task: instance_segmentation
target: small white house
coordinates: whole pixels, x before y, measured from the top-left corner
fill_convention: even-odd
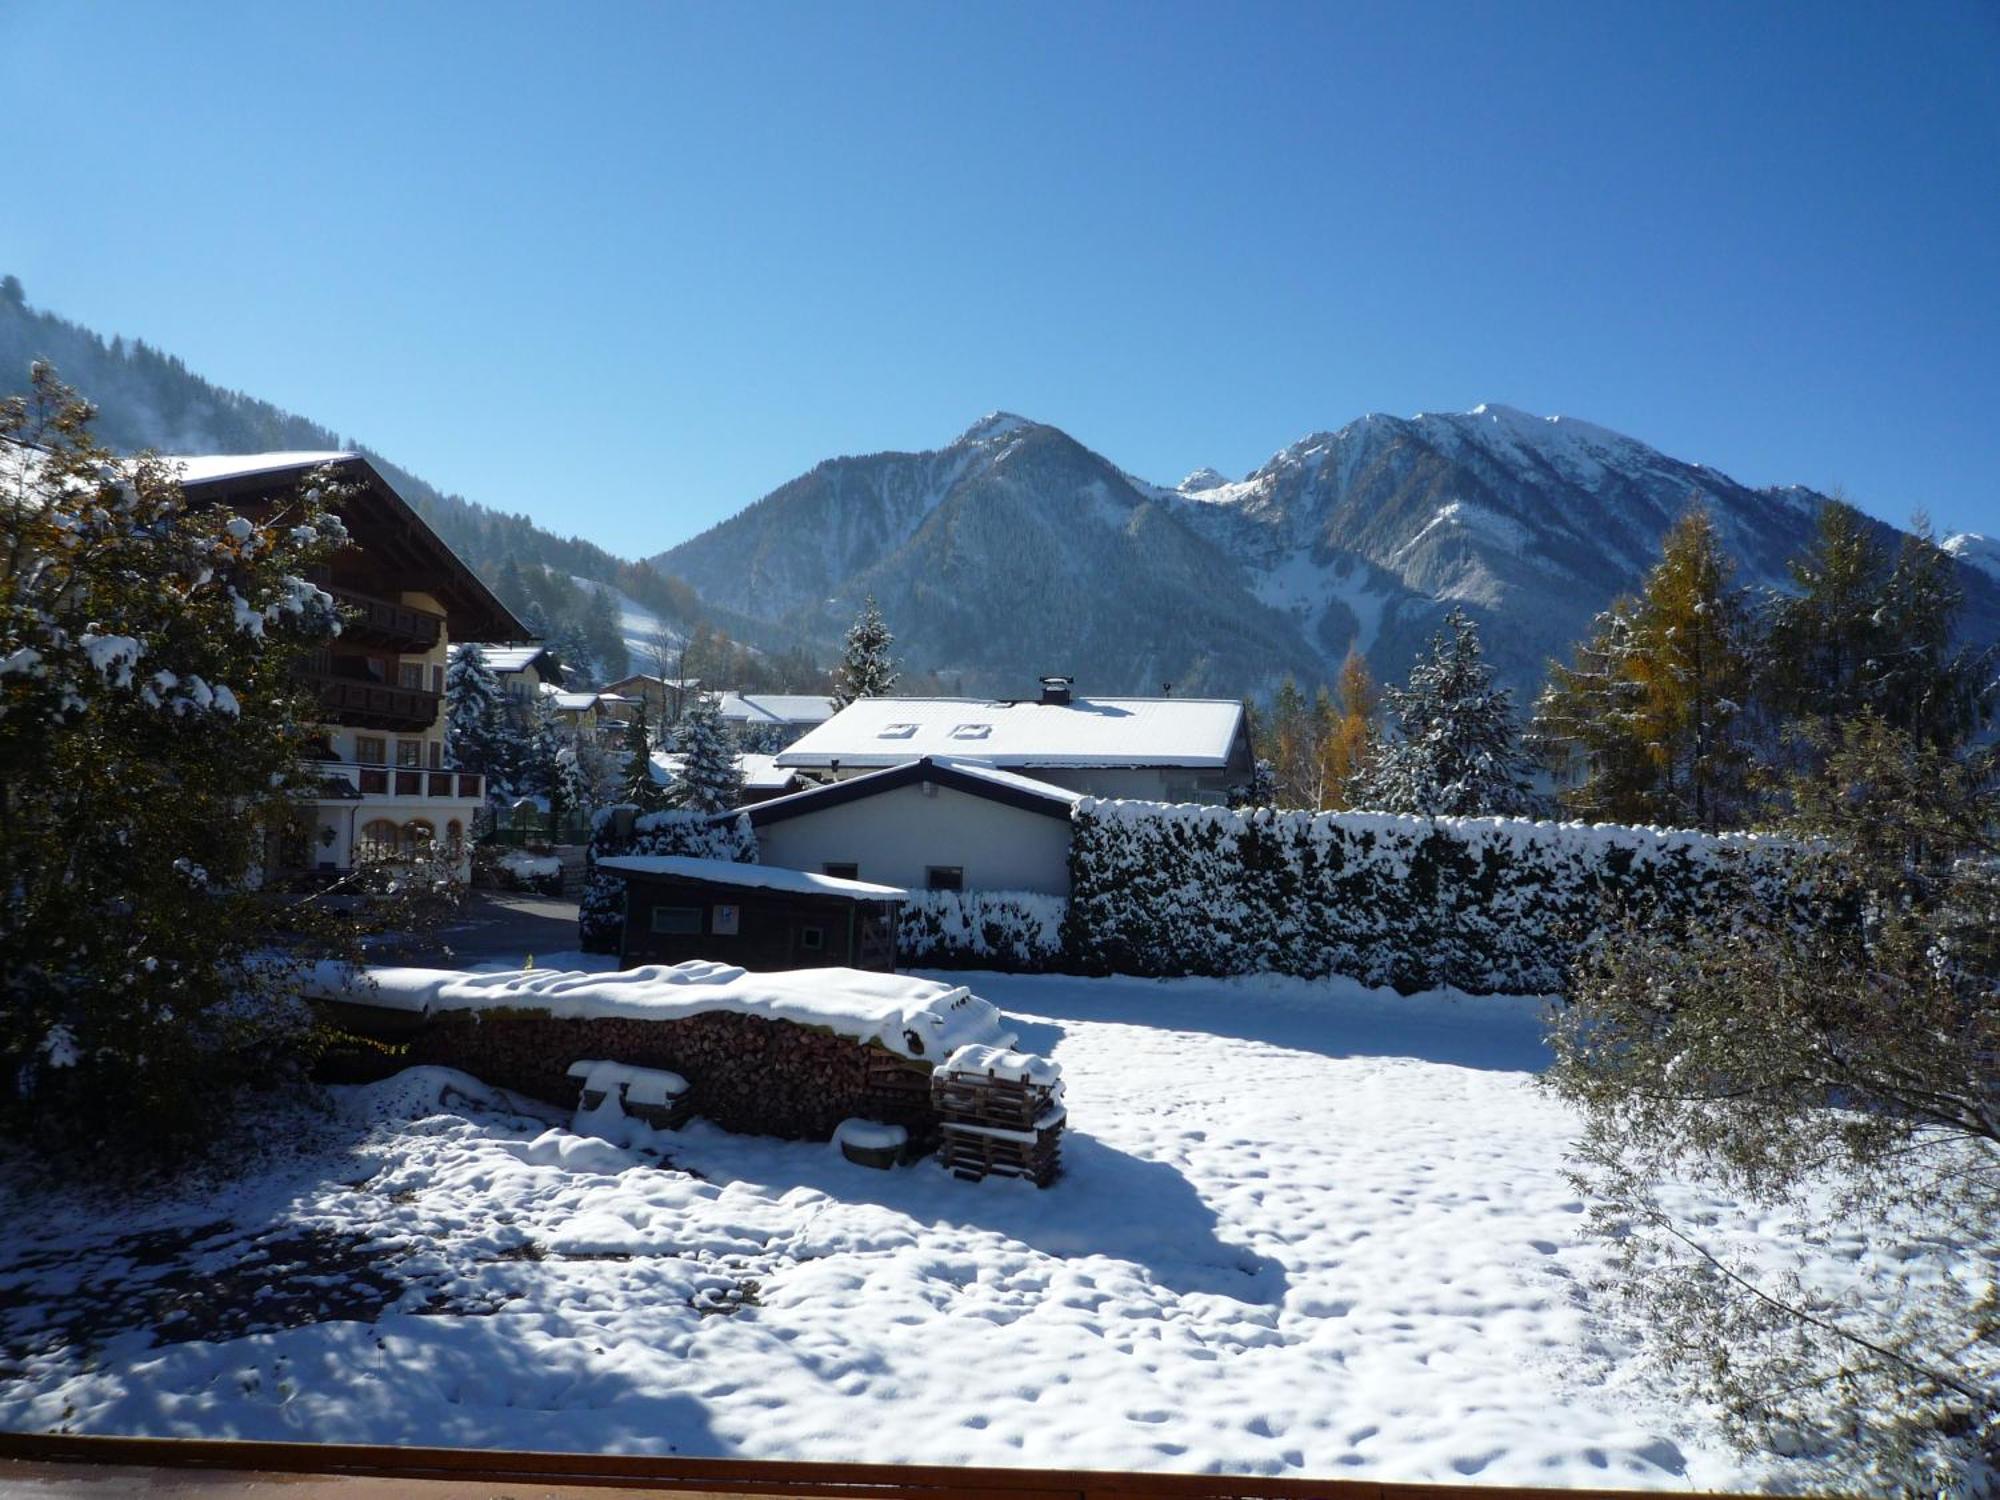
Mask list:
[[[909,889],[1015,890],[1067,896],[1072,809],[1082,794],[991,767],[926,757],[753,805],[743,812],[756,832],[760,863],[844,879],[874,882]]]
[[[1254,764],[1243,705],[1235,700],[1176,698],[1088,698],[1073,695],[1068,678],[1049,677],[1037,699],[869,698],[855,701],[777,756],[778,765],[840,779],[926,758],[982,763],[1060,788],[1099,797],[1221,804],[1251,780]]]

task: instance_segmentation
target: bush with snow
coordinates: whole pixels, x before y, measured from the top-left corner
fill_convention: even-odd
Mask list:
[[[1063,968],[1062,929],[1066,902],[1060,897],[1023,891],[911,891],[901,911],[898,935],[898,963],[911,968],[977,968],[1016,972],[1044,972]]]

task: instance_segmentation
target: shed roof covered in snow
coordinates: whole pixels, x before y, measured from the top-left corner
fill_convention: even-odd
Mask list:
[[[986,763],[999,768],[1134,767],[1226,768],[1245,731],[1240,701],[1181,698],[1074,698],[1066,702],[989,700],[958,698],[863,698],[852,703],[779,755],[778,764],[800,768],[893,766],[928,756]]]
[[[687,856],[629,855],[599,858],[594,867],[618,875],[668,877],[746,889],[761,889],[797,894],[871,900],[903,900],[909,895],[905,889],[790,869]]]

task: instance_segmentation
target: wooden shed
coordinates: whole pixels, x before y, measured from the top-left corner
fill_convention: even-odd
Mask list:
[[[624,921],[620,949],[621,966],[706,959],[760,971],[832,966],[884,971],[895,968],[898,918],[908,892],[899,888],[775,867],[695,857],[634,855],[599,858],[595,868],[625,881]]]

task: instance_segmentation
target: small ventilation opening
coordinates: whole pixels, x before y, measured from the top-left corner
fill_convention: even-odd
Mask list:
[[[1040,677],[1041,691],[1040,702],[1045,705],[1069,705],[1072,700],[1073,677],[1051,675]]]

